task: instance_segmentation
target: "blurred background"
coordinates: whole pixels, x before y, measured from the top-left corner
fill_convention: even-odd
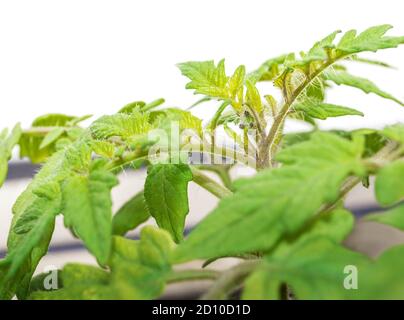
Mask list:
[[[370,0],[341,0],[337,2],[314,1],[212,0],[199,1],[161,0],[135,1],[74,0],[66,1],[44,0],[0,0],[0,128],[13,126],[18,121],[27,129],[34,117],[46,113],[65,113],[78,116],[91,113],[96,116],[115,112],[124,105],[135,100],[149,101],[164,97],[167,105],[186,108],[199,98],[184,90],[185,80],[174,64],[190,60],[226,59],[226,66],[229,73],[240,64],[244,64],[251,72],[265,60],[283,53],[307,50],[317,40],[337,29],[347,30],[353,28],[361,30],[373,25],[389,23],[395,26],[391,34],[404,35],[404,2],[395,0],[374,1]],[[361,127],[380,128],[388,124],[404,121],[404,109],[389,101],[348,88],[338,87],[329,92],[328,101],[358,109],[365,113],[365,117],[345,117],[328,120],[320,125],[324,128],[336,128],[351,129]],[[379,52],[376,57],[393,65],[397,69],[385,69],[375,66],[353,65],[352,73],[370,78],[382,88],[400,99],[404,100],[404,48]],[[11,207],[17,196],[25,187],[35,169],[15,156],[11,162],[9,178],[0,192],[0,256],[5,254],[7,234],[11,217]],[[67,261],[91,262],[92,259],[63,227],[61,219],[57,226],[50,253],[39,266],[38,271],[50,265],[61,266]],[[195,185],[190,185],[191,212],[188,222],[190,227],[215,206],[215,199]],[[114,190],[114,205],[116,209],[135,192],[142,188],[144,172],[128,172],[121,177],[122,184]],[[359,215],[378,209],[371,194],[362,190],[355,190],[347,204]],[[373,225],[360,226],[354,237],[364,237],[371,232],[373,237],[367,241],[377,241],[378,233],[383,239],[382,244],[387,245],[403,241],[402,234],[388,229],[388,237]],[[215,111],[216,104],[204,104],[195,109],[197,115],[206,119]],[[264,84],[262,93],[273,90],[270,84]],[[382,248],[376,247],[367,253],[377,254]],[[287,130],[297,130],[296,124],[290,123]],[[244,174],[240,168],[236,174]]]

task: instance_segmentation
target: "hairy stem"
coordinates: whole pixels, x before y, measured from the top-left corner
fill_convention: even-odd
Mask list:
[[[199,170],[194,167],[191,166],[191,170],[193,175],[193,181],[220,199],[229,196],[233,194],[232,191],[221,185],[209,177],[204,174]]]

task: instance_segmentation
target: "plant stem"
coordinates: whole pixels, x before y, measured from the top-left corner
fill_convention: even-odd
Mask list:
[[[169,274],[167,281],[168,283],[172,283],[188,281],[207,280],[215,280],[219,277],[220,273],[216,271],[212,270],[202,269],[200,270],[185,270],[173,271],[173,272]]]
[[[223,186],[219,184],[215,181],[201,172],[201,171],[191,166],[191,170],[193,175],[193,181],[214,195],[219,198],[223,198],[229,196],[233,194],[230,190]]]
[[[231,190],[233,186],[232,185],[232,180],[229,171],[231,169],[232,165],[198,165],[197,168],[201,170],[209,171],[213,172],[218,175],[225,187]]]
[[[217,280],[206,294],[202,296],[201,300],[217,300],[224,299],[237,288],[256,267],[260,264],[260,260],[250,260],[245,262],[241,263],[230,269],[222,273],[222,274]]]

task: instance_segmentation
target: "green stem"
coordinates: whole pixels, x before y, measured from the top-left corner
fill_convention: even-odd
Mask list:
[[[251,260],[239,264],[232,268],[222,273],[222,274],[217,280],[206,294],[202,296],[201,300],[219,300],[224,299],[236,289],[240,286],[240,285],[248,276],[261,262],[260,260]]]
[[[193,181],[214,195],[219,198],[223,198],[229,196],[233,194],[230,190],[223,186],[219,184],[215,181],[201,172],[201,171],[191,166],[191,170],[193,175]]]
[[[229,171],[231,169],[232,165],[198,165],[197,167],[198,169],[213,172],[218,175],[225,187],[231,190],[233,186],[232,185],[232,180]]]
[[[167,281],[168,283],[172,283],[188,281],[207,280],[215,280],[219,277],[220,273],[216,271],[212,270],[203,269],[201,270],[187,270],[173,271],[173,272],[169,274]]]

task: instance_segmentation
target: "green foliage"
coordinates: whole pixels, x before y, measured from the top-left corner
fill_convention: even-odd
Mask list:
[[[354,115],[363,116],[363,113],[357,110],[350,108],[331,104],[323,103],[317,100],[307,101],[300,103],[294,105],[294,110],[298,111],[302,111],[309,116],[313,118],[324,120],[330,117],[337,117],[349,115]]]
[[[388,93],[385,92],[378,88],[374,83],[367,79],[359,77],[352,75],[347,72],[343,71],[337,72],[329,72],[324,74],[325,79],[333,82],[338,85],[344,85],[353,87],[361,90],[366,93],[373,93],[383,98],[389,99],[396,102],[402,106],[404,106],[403,102],[397,99]]]
[[[109,257],[112,238],[112,204],[110,192],[112,187],[119,184],[114,174],[102,168],[95,168],[84,174],[74,174],[66,179],[63,185],[63,196],[64,204],[63,208],[64,220],[66,227],[71,228],[78,237],[82,239],[90,252],[93,253],[101,265],[105,265]]]
[[[90,266],[71,264],[65,266],[59,275],[61,286],[58,290],[48,291],[39,289],[32,292],[29,298],[36,300],[48,299],[61,300],[140,299],[154,299],[163,291],[167,276],[171,273],[170,254],[174,245],[169,235],[163,231],[150,227],[145,227],[141,233],[141,239],[136,241],[115,236],[113,243],[113,253],[109,262],[110,272]]]
[[[123,236],[129,231],[134,229],[149,219],[150,215],[148,208],[147,208],[144,196],[143,191],[141,191],[125,203],[118,211],[113,218],[113,234]]]
[[[236,190],[233,196],[223,199],[219,205],[208,217],[204,219],[190,235],[179,247],[176,253],[178,261],[184,261],[215,256],[238,254],[259,250],[269,250],[283,235],[298,231],[324,204],[331,203],[337,200],[341,184],[349,174],[354,173],[361,176],[365,173],[361,160],[361,155],[363,151],[363,141],[349,141],[329,133],[317,133],[312,135],[310,140],[290,147],[280,152],[277,158],[285,165],[281,168],[263,171],[252,178],[240,180],[236,185]]]
[[[242,287],[244,298],[285,299],[283,288],[288,287],[298,299],[403,299],[403,282],[400,269],[404,262],[404,247],[393,248],[374,261],[345,248],[344,239],[353,231],[355,217],[343,207],[345,195],[360,182],[367,187],[371,176],[375,177],[375,194],[380,205],[388,207],[385,212],[372,214],[366,219],[404,230],[404,178],[404,127],[401,123],[378,130],[372,129],[320,131],[316,121],[347,115],[364,116],[361,111],[327,102],[327,93],[332,83],[349,86],[403,104],[400,100],[380,89],[372,81],[350,74],[347,62],[390,67],[387,63],[361,57],[362,52],[393,48],[404,42],[404,37],[385,37],[390,25],[371,27],[360,34],[353,30],[341,35],[337,30],[317,42],[307,52],[285,54],[268,60],[250,74],[242,64],[230,75],[226,74],[224,61],[187,62],[178,65],[182,73],[191,80],[186,87],[204,96],[192,108],[206,101],[220,100],[213,118],[206,122],[181,108],[164,107],[164,98],[149,102],[137,101],[127,104],[116,113],[98,118],[86,129],[78,125],[90,116],[77,117],[51,113],[37,118],[30,129],[24,131],[17,125],[10,134],[4,130],[0,135],[0,185],[7,175],[7,163],[18,144],[21,156],[44,164],[13,206],[13,218],[8,237],[6,257],[0,261],[0,299],[41,299],[155,299],[161,296],[167,283],[188,280],[217,280],[204,298],[229,298]],[[47,290],[44,284],[52,273],[34,275],[41,259],[47,252],[58,213],[63,215],[65,224],[96,259],[99,266],[68,264],[58,271],[58,289]],[[192,181],[220,199],[217,207],[200,222],[184,241],[184,230],[189,209],[188,184]],[[136,170],[143,167],[148,168],[144,190],[136,194],[113,215],[111,189],[118,184],[118,175],[125,169]],[[223,157],[231,164],[195,165],[182,158],[177,162],[181,148],[200,139],[207,147],[210,160]],[[225,271],[176,269],[173,264],[206,258],[205,265],[223,257],[248,259]],[[346,266],[356,266],[360,272],[359,290],[345,290]],[[285,123],[291,118],[312,124],[311,132],[284,133]],[[232,181],[233,160],[239,165],[251,166],[258,171],[254,176]],[[151,217],[156,221],[158,228],[146,226],[140,230],[140,241],[122,237],[129,231],[136,229]],[[281,100],[262,92],[259,81],[271,81],[280,92]],[[227,133],[235,149],[224,147],[214,133]],[[167,134],[154,140],[154,129]],[[189,130],[196,133],[198,137],[181,135]],[[165,153],[169,156],[167,165],[159,156]],[[172,126],[174,122],[179,124],[178,130]],[[178,132],[182,138],[174,141]],[[166,137],[170,145],[163,146]]]
[[[8,136],[8,130],[3,130],[0,135],[0,187],[2,186],[7,176],[8,168],[8,162],[11,157],[14,146],[17,145],[22,133],[20,125],[16,125]]]
[[[394,204],[398,202],[404,198],[404,160],[397,160],[388,165],[381,169],[377,176],[375,186],[376,197],[380,204],[385,205],[390,205]]]
[[[170,232],[174,240],[178,242],[182,240],[186,216],[189,210],[188,203],[188,191],[187,193],[188,182],[192,180],[192,173],[187,165],[161,164],[150,166],[148,172],[145,184],[144,196],[150,213],[160,227]]]

